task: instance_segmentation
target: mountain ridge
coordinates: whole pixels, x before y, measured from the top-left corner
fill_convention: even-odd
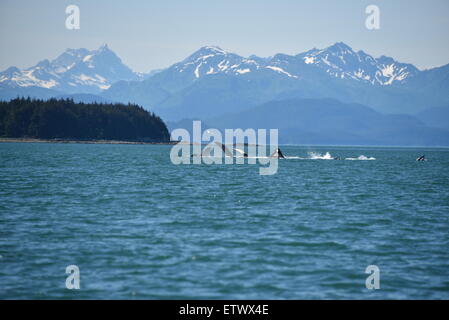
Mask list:
[[[376,145],[445,146],[449,145],[449,129],[433,128],[427,126],[420,120],[410,115],[387,115],[381,114],[370,108],[359,104],[347,104],[334,99],[288,99],[290,100],[271,101],[241,112],[218,117],[207,121],[208,125],[221,129],[230,128],[277,128],[279,132],[279,142],[283,144],[325,144],[348,145]]]
[[[356,52],[344,43],[339,42],[324,49],[313,49],[296,55],[278,54],[268,58],[264,58],[253,55],[247,58],[215,46],[206,46],[202,47],[181,61],[140,82],[130,82],[125,86],[121,84],[114,84],[103,94],[110,99],[124,102],[128,99],[155,110],[168,120],[176,121],[186,117],[202,117],[213,108],[218,115],[271,100],[300,97],[305,98],[333,98],[346,102],[362,103],[384,113],[405,113],[414,114],[430,106],[446,104],[449,97],[443,90],[434,91],[441,85],[441,80],[449,71],[442,67],[422,71],[410,64],[398,62],[391,57],[383,56],[375,58],[360,50]],[[249,101],[249,97],[264,98],[265,101]],[[425,86],[427,90],[417,90]],[[216,83],[220,78],[221,84]],[[430,83],[426,85],[421,82]]]
[[[28,95],[46,98],[57,95],[85,93],[99,95],[112,101],[137,103],[157,112],[167,120],[175,121],[188,117],[212,117],[231,112],[237,112],[264,102],[294,98],[332,98],[347,103],[361,103],[384,113],[400,113],[415,114],[428,108],[449,104],[449,64],[436,68],[421,71],[411,64],[399,62],[384,55],[376,58],[361,50],[355,51],[342,41],[322,49],[313,49],[295,55],[279,54],[266,58],[256,56],[244,57],[216,46],[203,46],[182,60],[164,69],[146,75],[132,72],[106,44],[95,50],[79,49],[68,49],[55,59],[41,61],[33,67],[21,70],[13,66],[0,73],[0,99],[7,99]]]

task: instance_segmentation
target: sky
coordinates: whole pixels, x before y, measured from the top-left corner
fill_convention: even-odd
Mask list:
[[[411,63],[421,69],[436,67],[449,63],[449,0],[429,0],[425,1],[409,0],[259,0],[129,0],[125,1],[117,0],[0,0],[0,71],[10,66],[29,67],[44,59],[54,59],[67,48],[80,48],[95,49],[106,43],[123,61],[135,71],[144,72],[165,67],[182,60],[202,46],[215,45],[244,56],[254,54],[265,57],[278,53],[295,54],[315,48],[324,48],[336,42],[344,42],[356,50],[362,50],[376,57],[386,55],[402,62]],[[364,24],[368,16],[365,12],[367,5],[378,5],[380,12],[380,30],[368,30]],[[70,30],[66,28],[66,7],[73,4],[80,8],[80,30]]]

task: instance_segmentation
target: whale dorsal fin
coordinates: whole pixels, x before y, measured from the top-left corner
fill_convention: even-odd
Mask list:
[[[273,152],[270,157],[279,158],[285,158],[285,157],[281,151],[280,148],[277,148],[276,151]]]

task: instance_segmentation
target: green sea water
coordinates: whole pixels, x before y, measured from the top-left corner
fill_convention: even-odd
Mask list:
[[[282,147],[283,154],[303,158],[280,160],[277,175],[259,176],[259,165],[173,165],[169,159],[170,145],[119,145],[0,143],[0,298],[5,299],[273,299],[449,299],[449,149],[431,149],[355,147]],[[375,264],[380,270],[380,290],[370,290],[365,287],[366,267]],[[77,265],[80,271],[80,290],[66,289],[67,265]],[[332,156],[358,159],[362,155],[376,160],[345,160],[337,161],[318,159],[328,152]],[[415,162],[416,157],[426,153],[428,162]]]

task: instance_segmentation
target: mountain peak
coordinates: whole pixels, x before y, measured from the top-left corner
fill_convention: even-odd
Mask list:
[[[15,73],[20,73],[20,69],[16,68],[18,67],[12,66],[8,68],[2,72],[1,73],[5,75],[10,76],[14,74]]]
[[[107,44],[103,44],[96,50],[91,51],[89,54],[93,55],[106,56],[113,56],[115,57],[116,55],[114,51],[110,49],[108,45]]]
[[[103,44],[95,51],[100,52],[112,52],[112,51],[107,44],[108,43],[105,43]]]
[[[199,49],[199,51],[204,51],[213,53],[220,54],[224,55],[230,53],[227,51],[222,49],[221,47],[212,45],[207,45],[209,46],[204,46]]]
[[[229,54],[229,52],[217,46],[207,45],[209,46],[204,46],[200,48],[184,60],[187,61],[196,60],[202,58],[213,56],[223,56]]]
[[[334,78],[345,79],[350,79],[378,85],[388,85],[401,82],[409,77],[413,77],[418,71],[415,66],[397,62],[393,58],[382,56],[377,59],[362,51],[355,52],[351,47],[341,41],[336,43],[324,49],[313,49],[304,53],[297,55],[306,64],[315,66],[321,69]]]
[[[39,61],[36,66],[37,67],[45,68],[50,66],[50,61],[48,59],[44,59],[44,60]]]
[[[376,59],[378,62],[387,63],[393,63],[396,61],[391,57],[383,55],[380,56],[380,57]]]
[[[326,49],[326,50],[337,51],[346,51],[353,52],[352,48],[348,45],[342,42],[336,42],[336,43],[332,45],[327,48]]]

